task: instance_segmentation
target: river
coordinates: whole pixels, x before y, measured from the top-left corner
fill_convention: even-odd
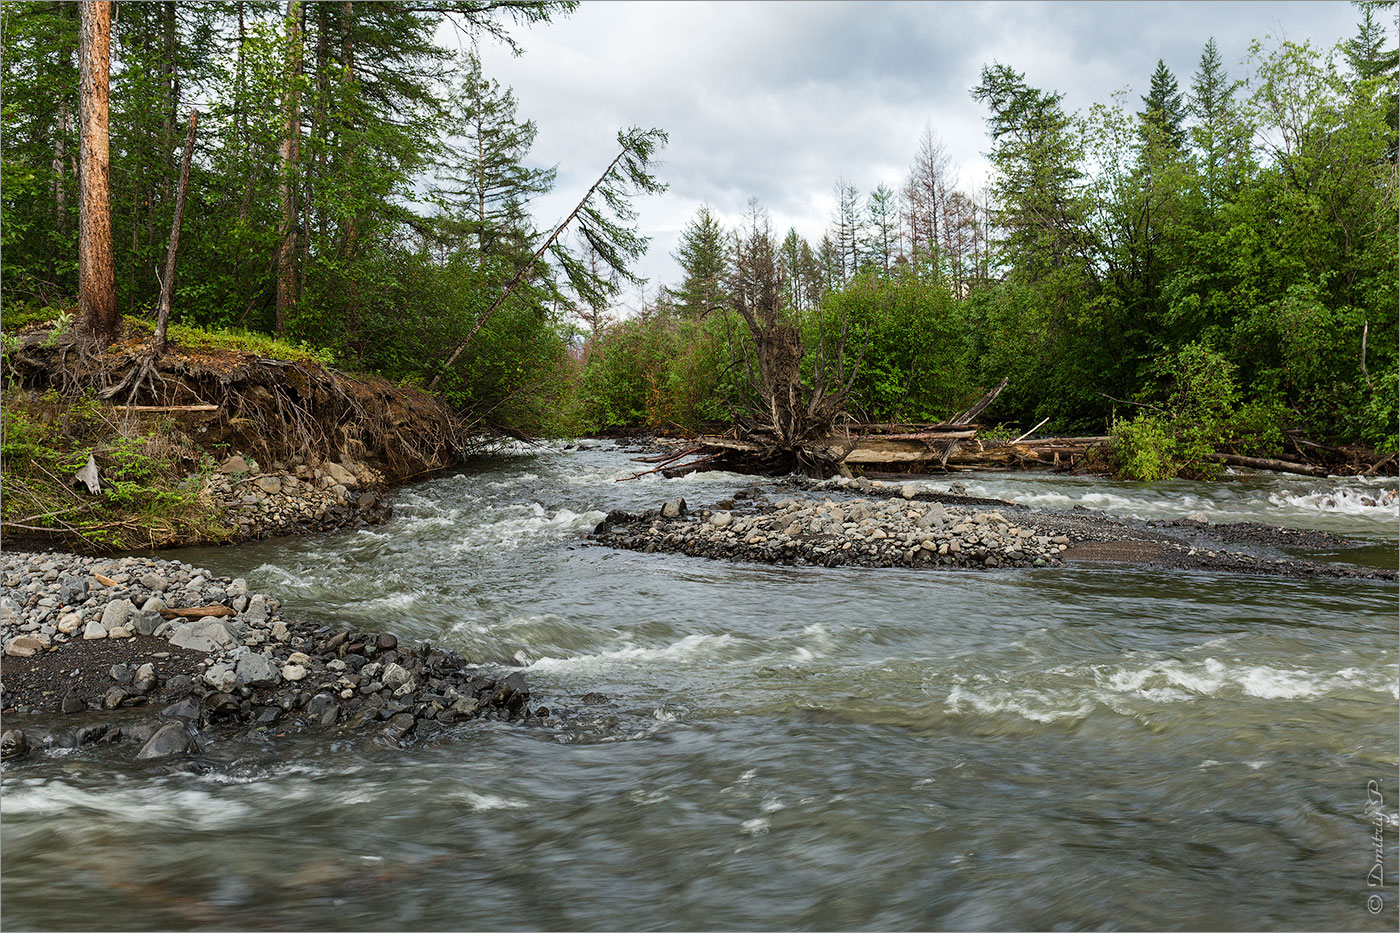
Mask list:
[[[349,534],[166,553],[283,597],[290,615],[429,639],[491,664],[522,666],[536,701],[566,712],[552,726],[467,723],[446,740],[399,750],[354,737],[249,738],[211,743],[206,774],[130,760],[130,748],[93,748],[36,756],[5,767],[1,805],[4,929],[562,929],[1195,929],[1396,928],[1397,594],[1394,584],[1080,566],[1016,572],[754,566],[592,547],[579,536],[612,508],[651,508],[675,494],[707,505],[749,481],[729,473],[615,483],[636,468],[618,445],[602,443],[505,455],[394,493],[391,523]],[[1148,485],[1008,472],[962,476],[968,492],[1052,509],[1084,505],[1122,516],[1262,522],[1335,531],[1355,543],[1325,558],[1395,567],[1397,508],[1365,504],[1397,485],[1391,480],[1276,478]],[[1382,834],[1386,887],[1368,887],[1377,826]]]

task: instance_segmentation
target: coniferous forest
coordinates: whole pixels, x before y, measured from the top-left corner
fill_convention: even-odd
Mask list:
[[[665,128],[618,127],[615,161],[585,168],[597,181],[567,217],[536,217],[531,201],[555,186],[555,171],[531,157],[537,126],[473,55],[446,50],[435,38],[445,18],[481,40],[528,44],[529,26],[572,13],[570,0],[415,2],[120,3],[111,18],[108,108],[110,244],[116,311],[131,320],[156,317],[185,155],[192,156],[169,313],[173,342],[187,329],[264,334],[302,345],[333,364],[431,389],[472,419],[528,433],[566,435],[632,428],[697,430],[752,409],[761,392],[753,309],[792,332],[804,379],[868,422],[932,422],[959,411],[1005,377],[1009,382],[984,421],[1069,434],[1117,434],[1121,471],[1145,479],[1190,472],[1200,449],[1278,455],[1289,437],[1395,450],[1397,426],[1397,61],[1394,2],[1356,3],[1356,34],[1337,48],[1259,41],[1242,67],[1228,65],[1207,35],[1194,73],[1176,76],[1161,62],[1141,79],[1145,94],[1110,94],[1086,111],[1072,113],[1055,87],[1033,87],[1013,63],[987,62],[970,94],[982,106],[993,173],[985,190],[963,190],[936,126],[911,143],[905,179],[836,181],[834,216],[818,242],[777,228],[757,201],[730,227],[709,207],[695,213],[675,253],[682,280],[646,283],[646,309],[628,317],[615,310],[645,248],[645,196],[664,189]],[[77,3],[28,2],[3,5],[3,215],[0,272],[6,331],[33,320],[84,321],[78,298],[85,25]]]

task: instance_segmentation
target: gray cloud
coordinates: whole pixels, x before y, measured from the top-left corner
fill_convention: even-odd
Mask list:
[[[792,225],[811,240],[819,239],[833,208],[832,186],[839,175],[868,192],[881,182],[898,187],[926,124],[941,136],[966,185],[980,184],[986,173],[984,114],[969,93],[983,65],[998,61],[1024,72],[1033,85],[1062,91],[1070,110],[1081,110],[1126,88],[1134,105],[1159,57],[1167,63],[1185,91],[1206,40],[1213,35],[1232,74],[1241,77],[1249,41],[1270,35],[1327,46],[1355,31],[1355,10],[1342,2],[837,3],[631,2],[587,0],[573,16],[516,34],[526,53],[515,59],[498,46],[483,45],[481,55],[487,74],[514,88],[522,114],[540,125],[534,153],[540,163],[560,166],[556,191],[533,205],[542,226],[563,216],[614,154],[616,130],[627,125],[660,126],[671,134],[661,173],[671,190],[640,204],[642,230],[654,238],[640,271],[655,284],[674,284],[680,275],[671,257],[679,230],[706,203],[730,224],[737,222],[750,196],[769,209],[780,232]],[[457,44],[456,34],[445,28],[442,41]]]

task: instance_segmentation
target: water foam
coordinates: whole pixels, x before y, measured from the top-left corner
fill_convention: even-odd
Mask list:
[[[723,657],[738,640],[727,633],[715,635],[701,634],[689,635],[674,643],[659,647],[643,647],[630,644],[611,650],[562,658],[540,657],[526,669],[535,671],[588,670],[624,665],[648,666],[667,663],[687,663]]]
[[[99,814],[106,820],[129,823],[145,827],[172,824],[196,830],[213,830],[241,823],[257,812],[252,806],[223,794],[197,789],[164,789],[153,799],[144,800],[129,794],[96,793],[59,781],[47,781],[15,790],[7,789],[4,802],[6,816],[44,816],[76,810],[84,810]]]
[[[1400,496],[1394,488],[1385,489],[1343,487],[1297,493],[1285,491],[1269,494],[1268,501],[1277,507],[1337,514],[1382,520],[1393,524],[1400,519]]]
[[[488,507],[485,514],[467,528],[465,536],[449,547],[453,554],[458,556],[481,551],[513,550],[532,543],[561,538],[584,531],[591,531],[605,516],[604,512],[594,510],[578,513],[564,507],[551,514],[539,502],[522,506],[512,506],[497,510]],[[491,519],[503,513],[505,517]]]
[[[1030,678],[1046,678],[1048,682],[1034,686],[1012,685],[1002,676],[957,677],[944,702],[948,713],[994,715],[1010,713],[1027,720],[1044,723],[1084,719],[1100,706],[1124,716],[1137,716],[1154,706],[1218,698],[1242,697],[1261,700],[1311,701],[1340,693],[1370,692],[1400,695],[1400,665],[1387,665],[1376,669],[1346,668],[1330,672],[1227,662],[1213,657],[1194,662],[1163,660],[1137,667],[1104,665],[1053,668],[1041,673],[1014,678],[1022,682]]]

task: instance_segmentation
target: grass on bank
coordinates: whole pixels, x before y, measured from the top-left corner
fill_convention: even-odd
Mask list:
[[[328,367],[337,365],[337,361],[331,350],[314,347],[304,342],[293,342],[235,327],[221,328],[204,328],[173,322],[167,326],[167,341],[175,352],[228,351],[288,362],[312,361]],[[51,330],[49,339],[56,340],[69,329],[76,314],[76,308],[50,305],[14,304],[4,309],[0,326],[8,339],[13,339],[22,333],[46,329]],[[128,339],[148,339],[154,334],[155,324],[148,318],[132,315],[123,315],[123,330]]]

